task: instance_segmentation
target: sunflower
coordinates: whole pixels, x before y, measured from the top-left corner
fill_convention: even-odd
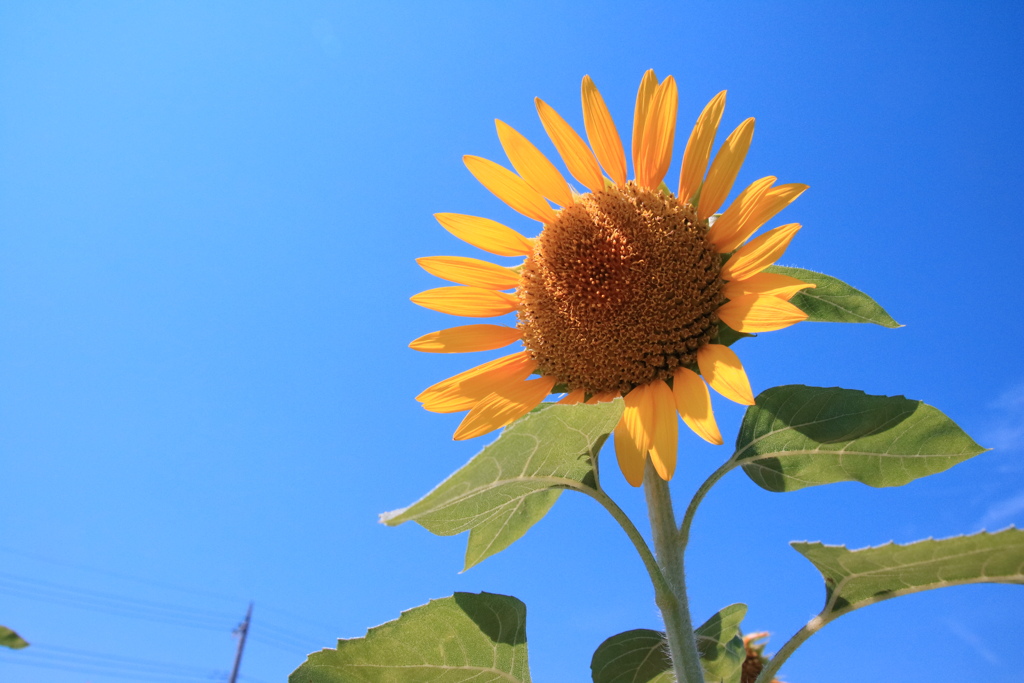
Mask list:
[[[708,386],[737,403],[751,406],[755,401],[743,365],[727,344],[741,336],[784,328],[808,317],[788,301],[797,291],[814,285],[764,270],[782,255],[800,225],[788,224],[749,238],[807,188],[801,184],[776,184],[776,177],[765,177],[746,187],[720,215],[749,147],[755,124],[751,117],[737,126],[711,160],[711,150],[725,106],[725,91],[714,97],[699,116],[685,148],[677,194],[662,182],[670,168],[679,92],[671,75],[659,83],[652,70],[643,76],[637,97],[632,136],[633,179],[628,181],[625,149],[603,99],[589,75],[582,81],[582,108],[587,142],[551,107],[538,98],[535,103],[544,128],[572,177],[588,191],[576,192],[550,160],[522,135],[499,119],[497,133],[514,171],[474,155],[463,160],[477,180],[513,209],[543,225],[536,239],[487,218],[443,212],[435,216],[444,228],[467,243],[498,256],[526,257],[521,267],[508,268],[487,261],[457,256],[424,257],[417,261],[427,272],[458,285],[427,290],[411,298],[422,307],[454,315],[487,318],[516,312],[517,326],[478,324],[449,328],[422,336],[409,345],[415,350],[444,353],[489,351],[521,341],[523,350],[484,363],[429,387],[416,397],[427,410],[442,413],[469,410],[453,438],[466,440],[498,429],[528,413],[552,393],[565,394],[559,404],[600,403],[623,397],[625,406],[614,436],[617,459],[627,481],[639,487],[648,455],[659,477],[669,481],[675,469],[679,416],[697,435],[714,444],[723,443],[713,415]]]

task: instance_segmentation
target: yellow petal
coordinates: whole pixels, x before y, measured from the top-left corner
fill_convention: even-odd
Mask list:
[[[674,373],[673,384],[673,392],[677,410],[684,423],[701,438],[715,445],[722,445],[723,440],[713,414],[709,391],[704,381],[694,372],[686,368],[680,368]]]
[[[521,339],[521,332],[517,329],[499,325],[478,324],[450,328],[423,335],[410,343],[409,347],[417,351],[440,353],[458,353],[491,350],[501,348]]]
[[[727,261],[721,272],[721,277],[726,280],[740,280],[748,278],[758,273],[779,259],[785,251],[793,237],[800,228],[800,224],[788,224],[769,231],[752,240],[738,249]]]
[[[746,405],[754,405],[754,400],[748,379],[739,358],[731,349],[724,345],[714,344],[707,344],[699,349],[697,355],[698,365],[701,373],[707,381],[718,393],[735,402]]]
[[[482,260],[464,257],[450,256],[416,258],[417,263],[429,273],[438,277],[465,285],[487,289],[501,290],[517,288],[519,277],[517,273],[508,268]]]
[[[589,189],[596,192],[604,188],[604,179],[597,161],[586,144],[578,134],[554,109],[538,98],[535,98],[536,107],[544,128],[555,146],[572,176]]]
[[[496,120],[497,132],[502,145],[513,167],[532,188],[556,204],[563,207],[573,205],[573,196],[570,188],[561,174],[544,154],[522,135],[500,120]]]
[[[756,181],[742,191],[725,212],[716,220],[707,233],[707,239],[716,249],[720,253],[729,253],[742,243],[759,225],[754,228],[748,233],[737,239],[739,233],[746,225],[750,223],[750,219],[757,211],[758,206],[777,178],[773,176],[769,176]]]
[[[644,128],[646,122],[651,100],[658,85],[658,80],[652,68],[644,74],[638,92],[636,103],[633,127],[632,144],[632,155],[634,170],[634,175],[638,175],[640,152]]]
[[[721,292],[726,299],[735,299],[748,294],[765,294],[775,296],[787,301],[796,293],[804,289],[817,287],[815,284],[805,282],[792,277],[777,273],[761,272],[746,279],[727,282]]]
[[[595,405],[600,403],[609,402],[620,396],[620,392],[614,390],[612,391],[608,391],[595,394],[585,402],[588,405]]]
[[[808,315],[800,309],[782,298],[769,295],[750,294],[729,301],[718,308],[717,313],[720,320],[736,331],[747,333],[755,333],[779,330],[807,319]]]
[[[443,227],[456,237],[478,248],[500,256],[527,256],[532,254],[534,239],[525,237],[511,228],[492,220],[480,217],[450,213],[439,213],[434,216]]]
[[[463,161],[472,174],[489,190],[512,208],[522,214],[546,224],[552,222],[557,218],[557,214],[538,192],[519,176],[498,164],[489,160],[470,155],[464,155]]]
[[[495,317],[515,311],[518,307],[518,300],[516,296],[502,292],[473,287],[456,286],[437,288],[422,292],[411,297],[411,301],[426,308],[448,314],[469,317]]]
[[[649,385],[648,393],[653,404],[655,431],[653,443],[650,453],[652,462],[658,475],[667,482],[672,478],[676,465],[678,441],[678,420],[676,406],[672,391],[664,380],[657,379]]]
[[[637,182],[642,187],[656,189],[665,177],[670,164],[675,130],[678,101],[678,90],[673,76],[668,76],[657,88],[651,101],[644,128],[640,151],[640,162],[637,168]]]
[[[717,212],[724,202],[730,191],[747,153],[754,130],[754,118],[748,118],[733,131],[719,150],[709,171],[700,196],[698,206],[698,217],[703,220]]]
[[[582,389],[577,389],[570,392],[562,399],[558,401],[558,404],[569,405],[575,405],[583,402],[585,397],[585,391]]]
[[[433,412],[454,412],[470,409],[477,402],[492,391],[494,383],[505,381],[521,381],[528,377],[536,367],[537,363],[531,359],[528,352],[523,351],[496,359],[472,368],[435,384],[421,392],[415,399],[423,403],[424,408]]]
[[[476,437],[505,426],[533,410],[551,391],[555,383],[555,377],[543,377],[525,381],[500,387],[480,401],[466,416],[455,433],[454,439],[462,440]]]
[[[768,189],[758,200],[751,211],[745,215],[732,233],[730,238],[722,240],[718,246],[720,253],[727,253],[733,251],[769,220],[791,203],[807,189],[808,185],[798,184],[786,184]]]
[[[622,418],[614,431],[614,441],[617,460],[621,470],[628,483],[635,487],[642,486],[646,456],[638,449]]]
[[[639,451],[646,454],[654,445],[655,416],[654,402],[650,399],[649,385],[639,385],[624,396],[623,420],[635,444]]]
[[[591,78],[587,75],[582,80],[582,101],[585,127],[589,141],[601,165],[615,184],[622,187],[626,181],[626,162],[622,143],[611,116],[603,99]]]
[[[685,149],[680,178],[678,197],[684,201],[690,201],[701,187],[710,157],[710,153],[725,106],[726,91],[722,91],[711,100],[698,118]]]

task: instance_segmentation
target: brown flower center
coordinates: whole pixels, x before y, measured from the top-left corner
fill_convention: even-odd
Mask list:
[[[716,310],[721,302],[720,256],[706,239],[707,224],[699,221],[689,206],[681,206],[674,197],[637,187],[630,182],[624,187],[613,187],[580,197],[575,205],[563,209],[557,220],[545,226],[537,241],[533,255],[526,260],[520,276],[518,325],[525,345],[538,364],[538,370],[573,389],[583,389],[592,394],[614,390],[624,392],[657,379],[669,379],[676,368],[694,363],[698,349],[709,342],[717,330]]]

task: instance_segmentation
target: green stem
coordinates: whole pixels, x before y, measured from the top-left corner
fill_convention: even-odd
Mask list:
[[[826,623],[820,616],[813,619],[793,635],[774,656],[757,677],[755,683],[767,683],[773,680],[775,675],[792,653],[809,638],[822,628]]]
[[[638,552],[650,577],[656,593],[671,590],[659,565],[644,538],[626,514],[604,491],[589,488],[579,489],[594,499],[607,510],[623,529]]]
[[[648,459],[643,484],[646,495],[656,557],[669,590],[656,590],[656,601],[662,613],[666,629],[666,634],[677,683],[703,683],[703,676],[686,594],[682,539],[677,529],[668,484],[659,477]]]
[[[734,468],[736,464],[731,458],[708,477],[708,478],[699,488],[692,499],[686,511],[679,531],[681,548],[685,549],[689,540],[690,528],[692,524],[697,508],[711,488],[726,474]]]

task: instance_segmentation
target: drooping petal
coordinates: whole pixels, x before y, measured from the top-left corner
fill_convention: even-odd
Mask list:
[[[563,207],[573,205],[573,198],[571,189],[561,174],[546,156],[528,140],[510,126],[499,120],[495,121],[499,138],[508,158],[519,175],[535,190],[556,204]]]
[[[639,86],[635,109],[632,139],[632,155],[634,171],[634,176],[638,175],[641,145],[643,140],[643,135],[651,100],[658,85],[658,81],[653,69],[649,69],[644,75]]]
[[[614,431],[614,442],[617,460],[621,471],[629,484],[635,487],[642,486],[646,455],[638,449],[625,423],[624,416],[618,424]]]
[[[701,438],[715,445],[721,445],[723,441],[713,414],[709,391],[706,384],[698,374],[686,368],[680,368],[675,371],[673,382],[673,392],[677,411],[685,424]]]
[[[410,348],[420,351],[438,353],[463,353],[498,349],[513,343],[521,338],[521,332],[517,329],[499,325],[477,324],[449,328],[424,335],[410,343]]]
[[[726,280],[740,280],[748,278],[760,272],[780,258],[785,251],[793,237],[800,228],[800,224],[788,224],[769,231],[752,240],[738,249],[729,259],[723,267],[721,273],[721,277]]]
[[[769,176],[756,181],[746,188],[740,194],[710,228],[706,237],[719,253],[729,253],[745,240],[749,233],[737,241],[737,236],[750,221],[750,217],[756,213],[759,204],[777,178],[773,176]]]
[[[449,213],[439,213],[434,216],[443,227],[456,237],[478,248],[500,256],[527,256],[532,254],[534,239],[525,237],[511,228],[490,219],[468,215]]]
[[[733,251],[769,220],[781,211],[803,193],[809,186],[801,184],[786,184],[768,189],[759,199],[752,211],[745,215],[732,233],[731,237],[722,240],[719,246],[720,253],[727,253]]]
[[[486,374],[486,383],[480,379],[476,379],[458,384],[444,393],[422,404],[423,408],[431,412],[440,413],[450,413],[473,409],[486,397],[497,391],[502,391],[517,386],[527,379],[529,373],[523,374],[521,368],[507,366],[501,369],[492,370]]]
[[[584,119],[585,127],[590,144],[601,165],[615,184],[622,187],[625,183],[627,173],[626,162],[622,143],[607,106],[591,78],[587,75],[583,79],[581,88]]]
[[[804,289],[817,287],[812,283],[808,283],[789,276],[777,273],[762,272],[742,280],[734,280],[726,283],[722,290],[722,295],[727,299],[736,299],[742,296],[752,294],[762,294],[775,296],[787,301],[795,294]]]
[[[460,284],[487,289],[502,290],[515,288],[518,284],[519,277],[517,273],[510,269],[490,262],[466,257],[450,256],[440,256],[436,257],[421,257],[416,259],[417,263],[430,274]]]
[[[717,344],[707,344],[699,349],[697,355],[698,366],[701,373],[707,381],[718,393],[735,402],[745,405],[754,405],[754,399],[747,376],[737,355],[728,346]]]
[[[690,201],[701,187],[709,162],[711,150],[724,109],[726,98],[726,91],[720,91],[707,105],[699,117],[689,138],[684,153],[680,178],[678,198],[683,201]]]
[[[469,317],[495,317],[515,311],[518,307],[518,300],[516,296],[502,292],[474,287],[455,286],[438,288],[427,290],[411,297],[411,301],[426,308],[448,314]]]
[[[469,409],[479,400],[492,391],[494,382],[523,380],[533,372],[537,365],[536,361],[531,359],[528,352],[522,351],[484,363],[432,385],[420,393],[416,398],[428,410],[435,412],[455,412]],[[465,407],[454,407],[461,402]]]
[[[507,425],[528,413],[540,404],[551,391],[556,381],[554,377],[543,377],[502,386],[487,396],[471,409],[455,432],[454,440],[463,440],[482,435]]]
[[[583,402],[585,397],[585,390],[581,389],[577,389],[568,393],[565,397],[558,401],[558,404],[569,405],[575,405]]]
[[[770,295],[749,294],[729,301],[718,308],[717,313],[720,320],[736,331],[747,333],[755,333],[779,330],[807,319],[808,315],[803,311],[784,299]]]
[[[648,393],[653,404],[655,431],[652,447],[650,453],[652,462],[658,475],[666,482],[672,478],[676,465],[678,441],[678,422],[676,406],[671,388],[662,379],[657,379],[649,385]]]
[[[654,443],[654,422],[655,416],[654,405],[649,396],[648,385],[639,385],[624,396],[623,421],[639,451],[646,454],[652,447]]]
[[[652,190],[657,188],[664,178],[670,165],[675,132],[678,103],[678,91],[674,78],[670,75],[658,85],[650,104],[640,149],[640,162],[637,167],[637,184]]]
[[[698,216],[702,221],[717,212],[730,192],[749,148],[754,130],[754,118],[748,118],[733,131],[719,150],[712,164],[702,189],[698,204]]]
[[[612,390],[614,391],[599,392],[590,397],[586,402],[587,405],[595,405],[601,403],[609,402],[620,396],[620,392]]]
[[[463,161],[472,174],[490,191],[516,211],[528,217],[546,224],[555,221],[557,215],[540,193],[535,190],[519,176],[498,164],[489,160],[470,155],[464,155]]]
[[[571,175],[590,190],[596,192],[604,188],[604,179],[597,161],[590,149],[578,134],[554,109],[538,98],[534,98],[537,110],[544,128],[563,160]]]

